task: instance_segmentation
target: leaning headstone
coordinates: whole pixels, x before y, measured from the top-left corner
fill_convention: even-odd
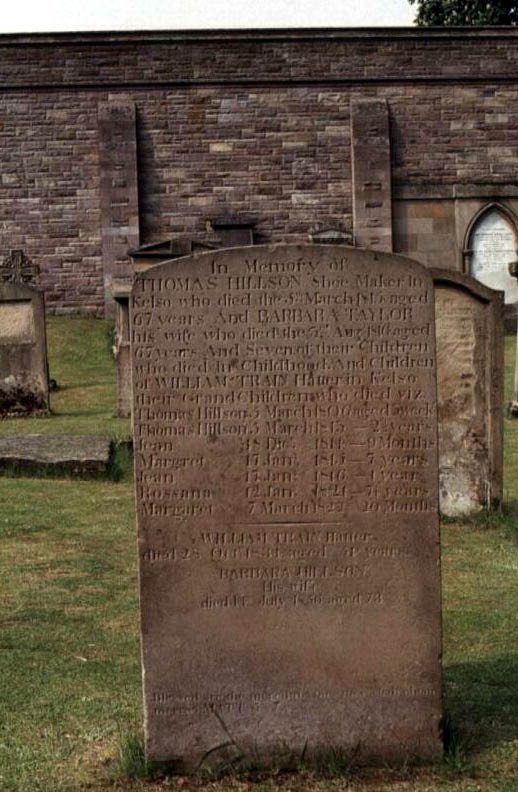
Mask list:
[[[503,391],[504,369],[504,294],[487,288],[470,276],[435,268],[432,272],[435,288],[437,346],[440,496],[440,507],[443,514],[452,517],[460,517],[485,509],[495,509],[501,505],[503,494]]]
[[[49,405],[49,394],[44,295],[28,284],[37,274],[37,269],[25,256],[22,251],[12,251],[10,255],[0,266],[0,416],[19,415],[47,412]]]
[[[131,303],[134,415],[147,757],[175,762],[181,770],[236,761],[238,755],[268,764],[288,755],[310,758],[337,750],[366,761],[434,757],[440,753],[439,724],[441,712],[437,438],[433,283],[426,269],[407,259],[337,245],[238,248],[170,261],[136,277]]]

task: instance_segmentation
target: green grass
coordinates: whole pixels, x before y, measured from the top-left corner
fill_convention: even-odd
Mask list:
[[[140,683],[132,484],[126,483],[33,479],[0,479],[0,525],[2,537],[1,599],[3,603],[0,661],[0,700],[5,708],[0,724],[0,790],[47,790],[82,789],[82,779],[96,774],[109,745],[110,756],[118,740],[119,726],[140,724]]]
[[[128,438],[130,434],[129,420],[115,417],[117,402],[115,364],[111,351],[113,324],[109,321],[64,317],[49,317],[47,321],[48,348],[50,377],[58,382],[59,389],[50,395],[51,412],[50,416],[0,419],[0,433],[23,434],[31,433],[89,435],[101,435],[120,440]]]
[[[514,507],[518,502],[518,422],[506,420],[506,496],[512,508],[502,516],[443,526],[442,541],[445,707],[449,720],[449,747],[442,765],[359,771],[349,766],[347,757],[336,756],[316,775],[303,768],[299,774],[231,775],[226,779],[157,779],[143,758],[141,734],[142,719],[133,487],[124,461],[125,476],[119,482],[0,478],[0,603],[0,792],[153,792],[182,789],[209,792],[375,792],[518,792],[518,543]],[[68,387],[55,397],[53,418],[37,420],[37,424],[81,424],[84,432],[99,419],[105,427],[114,426],[114,374],[103,322],[58,319],[50,322],[61,341],[52,340],[55,377]],[[63,349],[68,323],[82,349],[94,349],[95,364]],[[514,362],[514,339],[507,341],[507,399]],[[97,394],[86,404],[81,397],[86,389]],[[90,389],[81,388],[81,377],[94,379]],[[11,424],[35,424],[32,419]]]

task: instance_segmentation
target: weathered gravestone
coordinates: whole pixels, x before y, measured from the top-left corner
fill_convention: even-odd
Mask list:
[[[111,293],[116,305],[114,344],[113,350],[116,362],[117,382],[117,414],[121,417],[129,417],[131,413],[131,370],[130,347],[129,314],[129,300],[133,281],[126,279],[112,279]]]
[[[484,509],[494,509],[501,505],[503,494],[503,430],[504,296],[502,292],[489,289],[467,275],[434,268],[432,272],[435,288],[437,341],[440,495],[440,508],[445,515],[455,517],[466,515]]]
[[[13,251],[0,267],[0,415],[10,415],[45,412],[49,409],[49,394],[44,297],[42,293],[28,285],[36,271],[34,267],[21,251]]]
[[[437,438],[433,283],[421,265],[396,256],[327,245],[240,248],[178,259],[150,269],[135,279],[131,307],[135,443],[147,753],[153,760],[174,760],[184,769],[228,759],[228,752],[243,752],[267,762],[279,752],[308,756],[337,747],[366,760],[435,756],[440,753],[439,722],[441,712]]]

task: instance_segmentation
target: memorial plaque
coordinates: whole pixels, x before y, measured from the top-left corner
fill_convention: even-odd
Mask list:
[[[515,235],[509,223],[498,210],[494,210],[484,215],[477,224],[472,236],[471,245],[472,249],[471,274],[481,283],[495,290],[501,290],[505,292],[505,304],[513,304],[518,303],[518,285],[516,279],[509,274],[508,265],[517,259],[516,242]]]
[[[267,762],[280,753],[308,757],[337,747],[366,760],[437,756],[441,751],[440,606],[434,292],[430,275],[421,265],[400,257],[339,246],[317,245],[240,248],[182,258],[155,267],[136,277],[131,302],[135,444],[147,754],[153,760],[175,760],[183,770],[225,761],[233,751]]]

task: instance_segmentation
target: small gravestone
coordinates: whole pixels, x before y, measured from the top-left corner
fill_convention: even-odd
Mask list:
[[[503,488],[503,402],[504,294],[485,287],[469,276],[434,268],[432,272],[435,287],[437,342],[439,442],[440,507],[443,514],[453,517],[461,517],[481,510],[498,508],[502,504]]]
[[[147,757],[175,761],[180,769],[224,765],[238,755],[267,764],[282,756],[313,758],[337,750],[366,761],[437,757],[440,753],[441,675],[437,438],[433,282],[421,265],[400,257],[338,246],[311,245],[239,248],[170,261],[137,276],[131,302],[134,415]]]
[[[37,274],[38,270],[21,251],[12,251],[0,266],[0,415],[19,415],[48,412],[49,403],[49,394],[44,295],[29,284]]]

